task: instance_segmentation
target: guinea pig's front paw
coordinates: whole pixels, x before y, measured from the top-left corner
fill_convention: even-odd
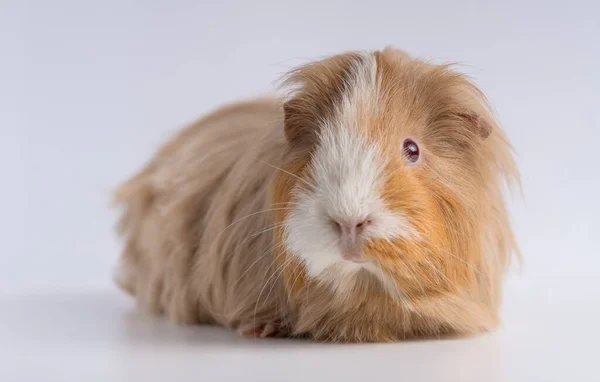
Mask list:
[[[287,335],[287,331],[279,325],[274,323],[252,323],[248,324],[243,324],[238,327],[237,332],[240,336],[250,338],[282,337],[284,337]]]

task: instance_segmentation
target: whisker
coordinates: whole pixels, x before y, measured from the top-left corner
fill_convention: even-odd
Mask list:
[[[268,299],[276,284],[275,282],[274,282],[269,291],[264,301],[268,301]],[[276,279],[276,280],[280,277],[282,276],[286,269],[285,270],[285,266],[280,272]],[[298,264],[294,269],[292,273],[296,272],[297,268],[298,270],[299,268]],[[291,297],[291,291],[288,291],[288,299],[292,298]],[[295,285],[295,281],[298,279],[296,277],[296,279],[294,282]]]
[[[311,283],[309,279],[308,282],[306,282],[305,294],[305,304],[308,305],[308,301],[310,296],[309,291],[310,285]]]
[[[435,250],[450,256],[457,260],[461,261],[463,263],[468,266],[479,275],[483,276],[481,272],[472,264],[457,256],[451,252],[443,248],[442,248],[434,243],[427,240],[426,244],[430,246]]]
[[[293,282],[292,284],[292,288],[294,286],[302,274],[302,265],[298,264],[297,264],[292,273],[297,273],[296,277]],[[288,296],[288,299],[291,299],[291,290]]]
[[[381,282],[385,289],[387,289],[386,283],[387,284],[385,276],[381,267],[378,267],[379,270],[381,274]],[[384,306],[384,311],[388,312],[387,311],[387,309],[389,305],[389,302],[388,293],[386,293],[384,295],[386,302]],[[385,291],[387,292],[387,290]]]
[[[404,264],[409,273],[412,277],[413,281],[419,289],[421,293],[421,294],[425,295],[425,290],[423,285],[421,281],[422,279],[411,263],[405,261]]]
[[[245,276],[250,269],[254,266],[262,259],[267,255],[278,247],[283,247],[283,243],[281,242],[274,242],[273,244],[268,246],[257,258],[238,278],[234,283],[232,286],[232,288],[236,286],[239,281]]]
[[[281,246],[281,243],[275,243],[275,244],[271,246],[260,255],[244,272],[232,286],[232,288],[237,284],[248,271],[270,252],[270,250],[274,250],[276,247]],[[260,283],[262,284],[262,282],[269,272],[269,268],[270,270],[277,262],[277,260],[274,256],[269,263],[268,267],[266,268],[265,273],[262,278]]]
[[[274,251],[277,247],[285,248],[285,243],[282,241],[277,243],[276,240],[273,240],[273,243],[266,248],[262,253],[240,276],[233,285],[234,286],[239,282],[244,275],[248,272],[250,268],[257,264],[260,260],[262,258],[268,253]],[[274,229],[282,227],[284,223],[275,223],[270,227],[253,234],[249,237],[245,239],[231,251],[234,252],[245,242],[254,237]],[[299,226],[299,228],[303,227],[308,226],[308,224],[304,224]]]
[[[301,203],[289,201],[287,202],[282,202],[274,203],[270,204],[273,206],[280,205],[301,205]]]
[[[267,228],[261,230],[257,232],[251,234],[239,243],[232,251],[235,251],[245,243],[250,240],[264,233],[266,233],[275,229],[283,227],[286,224],[281,222],[280,223],[276,223],[267,227]]]
[[[316,188],[315,185],[300,177],[281,168],[264,161],[260,159],[258,159],[258,160],[267,165],[282,172],[295,178],[299,180],[304,183],[311,188]]]
[[[285,269],[285,267],[288,263],[292,261],[292,258],[290,257],[279,266],[271,275],[264,284],[259,293],[257,300],[255,304],[253,323],[254,327],[256,327],[256,316],[261,297],[270,280],[278,273],[280,269]],[[278,277],[274,280],[276,281]]]
[[[250,217],[263,213],[282,210],[291,210],[291,208],[270,208],[272,209],[267,209],[256,212],[249,214],[237,219],[233,222],[227,226],[221,231],[219,232],[215,238],[215,240],[223,233],[232,226],[237,223]]]
[[[421,281],[422,279],[417,271],[413,266],[413,265],[410,261],[402,260],[403,263],[410,274],[413,277],[414,281],[420,290],[423,295],[425,294],[425,290],[423,286]],[[401,252],[401,249],[397,249],[398,252]],[[391,245],[394,245],[394,243],[390,242]]]
[[[450,285],[454,287],[457,291],[460,290],[457,285],[452,282],[444,273],[435,267],[436,266],[427,259],[425,257],[423,260],[440,276],[447,281]]]

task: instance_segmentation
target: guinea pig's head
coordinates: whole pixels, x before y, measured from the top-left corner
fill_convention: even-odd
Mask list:
[[[292,71],[284,83],[291,91],[284,104],[285,134],[289,149],[275,182],[273,208],[276,212],[277,238],[287,261],[301,265],[302,276],[335,284],[361,273],[377,278],[390,292],[417,299],[421,297],[477,287],[482,272],[490,272],[489,267],[502,268],[513,247],[512,236],[505,217],[501,191],[504,176],[512,174],[514,169],[509,145],[492,116],[481,92],[464,76],[454,71],[447,65],[436,65],[417,60],[398,50],[387,48],[382,51],[341,54],[302,66]]]

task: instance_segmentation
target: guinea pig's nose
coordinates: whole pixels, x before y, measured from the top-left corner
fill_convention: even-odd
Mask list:
[[[348,240],[353,243],[356,242],[356,238],[365,230],[368,225],[372,224],[371,218],[367,218],[363,219],[332,219],[335,228],[337,232],[341,235],[343,239]]]

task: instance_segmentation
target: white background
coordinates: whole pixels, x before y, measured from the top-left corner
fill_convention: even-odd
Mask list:
[[[0,380],[20,380],[39,371],[58,380],[94,376],[111,379],[169,375],[210,381],[209,376],[255,376],[256,380],[279,380],[289,371],[302,381],[304,374],[330,379],[342,372],[356,378],[380,373],[381,377],[433,380],[565,380],[578,375],[590,381],[593,350],[586,348],[599,340],[600,304],[600,200],[600,7],[596,1],[357,1],[124,1],[22,1],[0,0],[0,235],[0,312],[7,312],[0,319]],[[475,340],[406,344],[367,348],[239,342],[224,332],[203,328],[185,332],[137,315],[131,301],[115,290],[110,279],[120,248],[113,231],[116,213],[108,207],[111,189],[142,166],[157,146],[175,130],[224,102],[271,92],[275,81],[295,64],[345,50],[382,48],[390,43],[422,58],[463,63],[461,70],[473,77],[488,95],[517,152],[526,199],[511,201],[512,217],[524,257],[522,272],[514,274],[507,295],[505,330]],[[86,366],[62,369],[64,363]]]

